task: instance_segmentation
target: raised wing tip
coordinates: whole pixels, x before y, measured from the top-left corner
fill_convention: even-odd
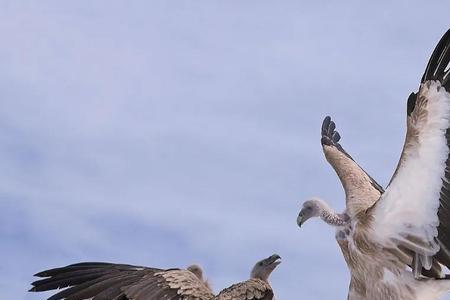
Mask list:
[[[340,139],[341,138],[339,133],[334,129],[336,129],[336,125],[335,124],[332,120],[330,116],[326,116],[322,124],[322,129],[321,133],[322,137],[321,142],[325,145],[337,145]]]
[[[450,40],[450,28],[442,37],[436,46],[430,58],[422,78],[421,82],[423,83],[429,80],[436,80],[440,81],[443,86],[448,90],[450,90]]]
[[[59,272],[59,271],[64,268],[52,268],[54,269],[50,269],[39,272],[33,275],[33,276],[38,277],[49,277],[54,275]]]

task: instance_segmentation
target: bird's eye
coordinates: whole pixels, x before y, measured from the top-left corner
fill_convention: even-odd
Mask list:
[[[259,262],[259,266],[262,266],[264,264],[261,262]]]

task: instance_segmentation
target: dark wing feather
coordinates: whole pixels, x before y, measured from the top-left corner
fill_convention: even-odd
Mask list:
[[[123,264],[116,264],[101,262],[84,262],[82,263],[78,263],[63,267],[46,270],[38,273],[33,276],[40,277],[49,277],[66,273],[71,272],[86,270],[100,269],[104,270],[109,269],[124,270],[128,270],[131,268],[144,268],[142,267],[135,266]]]
[[[449,67],[450,57],[450,28],[443,36],[434,50],[431,56],[421,80],[422,84],[423,83],[430,80],[436,80],[440,81],[447,91],[450,90],[450,82],[449,75],[450,71]]]
[[[32,283],[33,287],[30,291],[35,292],[66,288],[47,300],[82,300],[86,299],[101,300],[188,300],[192,299],[207,300],[214,296],[208,287],[190,271],[177,269],[166,270],[121,264],[101,263],[92,262],[75,264],[64,267],[47,270],[36,274],[36,276],[45,278]]]
[[[274,297],[272,289],[268,283],[259,279],[251,279],[246,281],[235,284],[221,291],[213,300],[270,300],[274,299]]]

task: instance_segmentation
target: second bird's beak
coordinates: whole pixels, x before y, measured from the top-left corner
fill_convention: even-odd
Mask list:
[[[272,256],[268,258],[270,264],[272,264],[276,266],[280,264],[281,262],[281,257],[279,255],[276,254],[272,255]]]

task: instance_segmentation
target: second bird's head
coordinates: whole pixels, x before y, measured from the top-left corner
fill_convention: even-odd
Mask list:
[[[281,262],[281,258],[278,254],[274,254],[269,257],[259,261],[256,263],[251,272],[251,278],[255,278],[260,279],[264,281],[267,281],[269,276],[272,272]]]

